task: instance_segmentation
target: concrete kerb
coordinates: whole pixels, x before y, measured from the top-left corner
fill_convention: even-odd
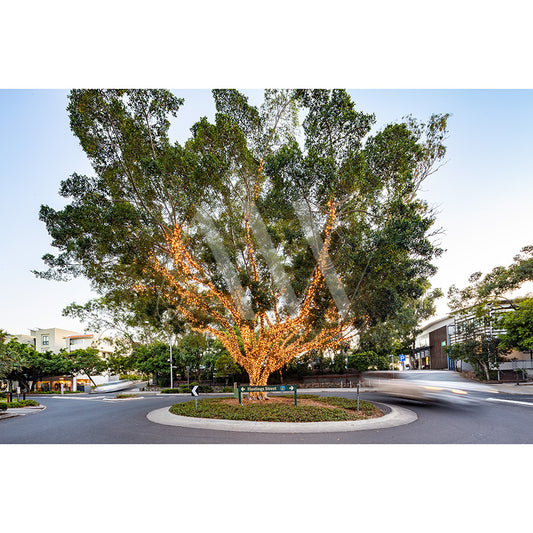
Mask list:
[[[390,412],[378,418],[355,421],[329,422],[305,422],[299,423],[238,421],[188,417],[171,414],[168,407],[157,409],[148,413],[147,417],[151,422],[166,425],[200,429],[227,431],[277,433],[323,433],[342,432],[388,428],[408,424],[417,420],[418,416],[411,410],[401,407],[384,404],[389,408]]]
[[[9,408],[2,414],[0,414],[0,420],[20,416],[31,414],[35,414],[44,410],[47,406],[41,405],[37,406],[31,406],[16,408]]]

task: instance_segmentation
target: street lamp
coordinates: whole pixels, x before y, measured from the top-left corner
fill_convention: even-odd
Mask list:
[[[172,337],[173,336],[169,335],[169,343],[170,355],[169,359],[170,367],[170,387],[172,390],[173,386],[173,368],[176,368],[173,366],[172,349]]]

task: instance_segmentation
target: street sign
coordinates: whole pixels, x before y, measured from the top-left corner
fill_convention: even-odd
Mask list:
[[[399,355],[399,360],[400,362],[404,362],[406,360],[406,356],[404,355]]]
[[[242,401],[241,397],[242,393],[259,392],[289,392],[294,393],[294,397],[295,405],[297,405],[297,385],[275,385],[257,386],[243,385],[238,387],[239,401],[242,405]]]
[[[278,385],[256,386],[244,385],[239,387],[240,392],[266,392],[287,391],[294,392],[298,387],[295,385]]]
[[[446,341],[441,341],[441,347],[447,346],[446,345]]]
[[[197,393],[198,386],[196,385],[192,388],[191,392],[192,396],[193,396],[197,397],[198,395],[198,391]]]

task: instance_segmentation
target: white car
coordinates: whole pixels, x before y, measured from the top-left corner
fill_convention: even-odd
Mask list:
[[[361,384],[372,391],[403,398],[425,401],[448,401],[460,403],[476,401],[478,400],[470,394],[474,392],[484,392],[494,394],[499,392],[484,384],[473,382],[464,378],[459,374],[453,371],[427,370],[411,370],[409,371],[373,371],[363,373]]]

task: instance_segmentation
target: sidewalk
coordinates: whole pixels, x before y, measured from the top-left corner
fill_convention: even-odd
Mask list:
[[[18,416],[22,416],[30,414],[34,414],[43,410],[47,408],[43,404],[38,406],[31,406],[16,408],[9,408],[5,411],[0,414],[0,420],[14,417]]]
[[[496,390],[502,393],[514,394],[523,395],[533,395],[533,382],[522,382],[518,385],[515,383],[488,383],[487,386]]]

